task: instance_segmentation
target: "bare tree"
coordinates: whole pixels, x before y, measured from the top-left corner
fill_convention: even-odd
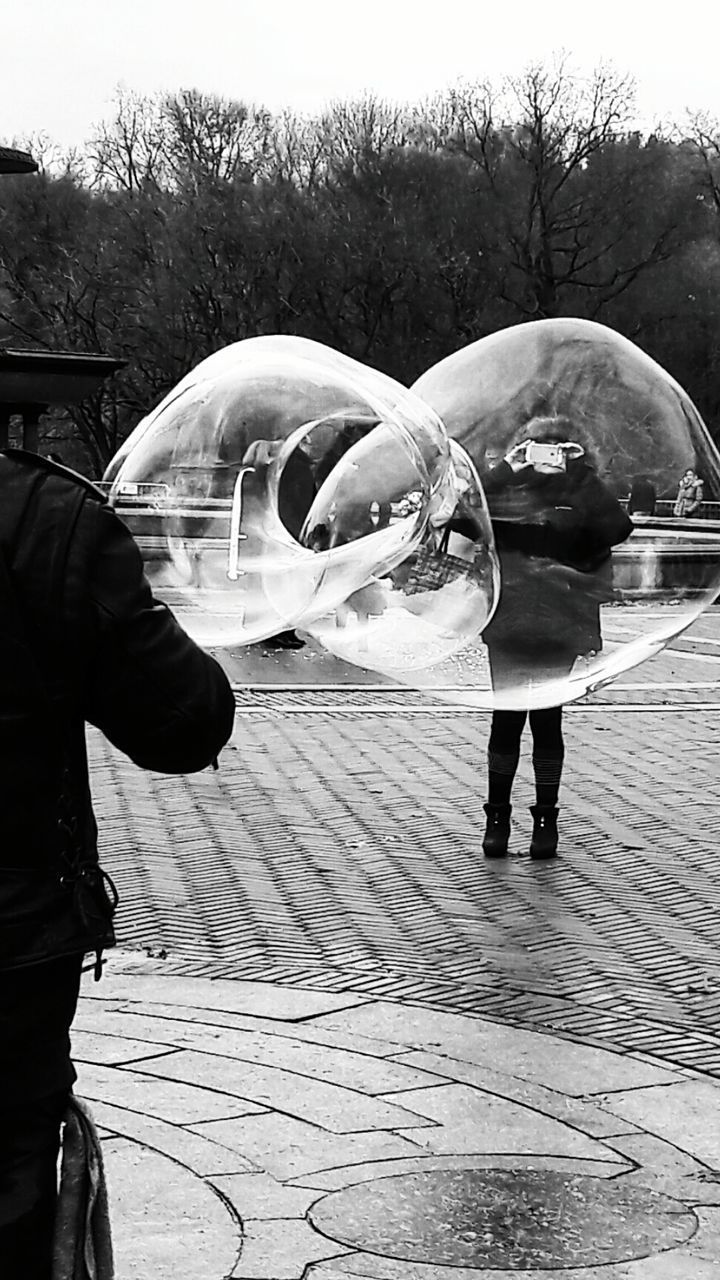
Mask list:
[[[677,129],[676,136],[680,145],[688,146],[698,161],[701,187],[698,199],[707,203],[713,211],[720,229],[720,121],[706,113],[697,112],[690,115],[687,123],[688,127],[681,132]]]
[[[237,179],[257,179],[266,175],[271,170],[272,153],[273,117],[265,109],[191,89],[185,89],[162,99],[161,116],[167,128],[167,157],[176,182],[181,185],[191,179],[209,179],[221,182],[231,182]]]
[[[622,253],[630,231],[638,220],[647,170],[634,155],[631,165],[625,145],[634,92],[633,80],[601,65],[587,80],[572,75],[562,61],[552,69],[532,65],[521,77],[506,79],[497,93],[487,84],[460,86],[449,95],[429,144],[457,151],[467,159],[476,178],[479,233],[482,249],[505,261],[499,288],[501,297],[523,316],[542,317],[561,313],[571,296],[586,293],[584,309],[595,314],[615,294],[628,286],[640,271],[672,252],[672,228],[664,226],[637,255]]]
[[[116,93],[114,113],[111,119],[100,123],[87,144],[87,153],[94,185],[101,188],[113,188],[131,192],[142,191],[148,188],[161,189],[167,185],[169,175],[167,162],[168,132],[163,118],[162,103],[158,96],[145,96],[119,87]]]

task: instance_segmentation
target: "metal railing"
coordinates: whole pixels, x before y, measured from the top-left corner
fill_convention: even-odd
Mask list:
[[[109,497],[112,489],[116,488],[112,498],[112,505],[116,507],[125,504],[154,506],[166,504],[171,494],[171,488],[166,483],[158,483],[122,482],[116,486],[114,482],[100,481],[93,481],[94,485]]]
[[[94,481],[96,487],[108,495],[114,490],[110,500],[115,509],[132,511],[138,513],[142,507],[149,516],[161,510],[167,513],[188,515],[213,514],[232,507],[231,498],[203,498],[197,494],[184,496],[177,494],[170,485],[160,482],[120,482]],[[656,501],[653,517],[640,517],[640,522],[654,521],[681,520],[686,528],[696,522],[714,522],[720,525],[720,501],[705,501],[691,516],[679,518],[674,516],[674,499],[661,499]],[[620,505],[627,509],[629,498],[620,498]],[[175,505],[170,509],[170,503],[174,501]]]
[[[682,518],[693,520],[705,520],[720,521],[720,502],[706,501],[701,504],[697,511],[693,512],[691,516]],[[675,499],[656,500],[654,512],[654,516],[661,519],[674,518]],[[629,499],[625,498],[620,500],[623,507],[627,508]]]

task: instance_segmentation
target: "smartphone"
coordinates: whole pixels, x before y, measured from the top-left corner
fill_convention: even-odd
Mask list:
[[[566,446],[558,443],[545,443],[531,440],[526,449],[526,461],[529,465],[542,464],[562,468],[566,467]]]

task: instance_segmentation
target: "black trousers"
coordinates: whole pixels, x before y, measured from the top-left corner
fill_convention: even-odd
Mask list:
[[[547,657],[521,653],[509,654],[496,646],[488,649],[493,690],[504,694],[513,693],[517,698],[517,707],[513,709],[497,709],[493,711],[488,746],[488,800],[491,805],[503,806],[510,802],[512,788],[519,761],[522,733],[529,719],[533,742],[533,766],[537,805],[553,807],[557,804],[564,759],[561,706],[527,710],[523,708],[523,692],[531,693],[543,680],[563,678],[569,674],[575,660],[575,653],[554,652]]]
[[[3,1280],[51,1280],[53,1232],[57,1193],[57,1165],[61,1124],[71,1090],[67,1089],[35,1101],[13,1106],[12,1110],[0,1107],[0,1274]]]
[[[69,1032],[78,999],[81,957],[70,957],[0,974],[0,1280],[50,1280],[53,1230],[57,1193],[57,1165],[61,1124],[75,1077],[70,1057]]]

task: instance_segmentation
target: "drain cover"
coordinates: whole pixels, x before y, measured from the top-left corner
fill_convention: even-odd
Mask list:
[[[317,1230],[336,1241],[375,1254],[403,1260],[460,1266],[521,1270],[546,1267],[584,1267],[633,1260],[670,1249],[691,1238],[698,1220],[681,1202],[618,1178],[611,1181],[583,1175],[574,1176],[554,1171],[481,1169],[433,1171],[392,1176],[357,1185],[328,1195],[313,1207],[310,1217]]]

